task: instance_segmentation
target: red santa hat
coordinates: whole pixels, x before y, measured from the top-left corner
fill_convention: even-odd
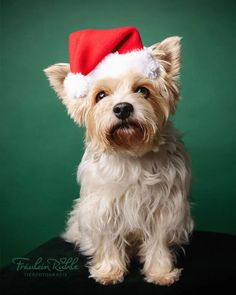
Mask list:
[[[137,28],[131,27],[118,28],[106,30],[100,30],[88,29],[76,32],[70,34],[69,38],[70,72],[65,79],[64,83],[65,89],[69,97],[74,98],[83,97],[87,95],[94,81],[110,77],[114,78],[125,74],[132,70],[142,74],[152,79],[156,78],[158,74],[159,66],[158,62],[153,57],[149,48],[144,48]]]

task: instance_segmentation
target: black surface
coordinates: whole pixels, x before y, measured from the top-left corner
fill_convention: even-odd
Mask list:
[[[35,267],[35,262],[41,257],[42,261],[39,265],[43,264],[50,268],[47,270],[17,270],[17,264],[13,263],[1,270],[1,294],[42,294],[46,293],[61,294],[86,294],[91,293],[121,294],[125,292],[140,294],[214,294],[218,290],[217,294],[235,294],[235,289],[234,285],[236,273],[236,236],[216,233],[195,231],[191,238],[189,246],[185,247],[186,254],[185,255],[180,251],[178,257],[178,266],[184,268],[180,281],[171,286],[167,287],[158,286],[145,282],[140,272],[141,267],[137,261],[132,262],[129,269],[129,274],[125,277],[124,282],[116,285],[104,286],[97,283],[92,279],[88,278],[89,274],[86,265],[86,258],[77,252],[72,244],[68,243],[57,237],[50,240],[24,256],[25,258],[29,258],[29,265]],[[52,269],[52,261],[47,259],[55,259],[59,261],[62,259],[67,259],[67,266],[74,269],[60,271],[57,269]],[[72,260],[78,258],[77,262],[71,263],[68,259]],[[229,293],[228,290],[233,286],[233,290]],[[60,266],[64,265],[60,262]]]

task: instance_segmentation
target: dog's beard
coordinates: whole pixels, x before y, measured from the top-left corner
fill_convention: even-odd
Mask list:
[[[117,123],[113,125],[108,129],[107,134],[107,139],[111,146],[115,148],[117,148],[129,150],[133,150],[140,149],[144,146],[147,146],[152,141],[155,132],[153,127],[143,123],[137,120],[126,120]]]

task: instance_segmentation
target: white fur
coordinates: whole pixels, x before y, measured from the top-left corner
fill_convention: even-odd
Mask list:
[[[158,62],[152,57],[149,47],[142,50],[133,51],[125,54],[111,53],[104,58],[95,68],[92,72],[85,76],[80,73],[69,73],[65,79],[64,84],[65,90],[67,94],[70,98],[78,98],[86,96],[91,86],[95,81],[100,79],[111,78],[115,78],[125,74],[131,71],[142,74],[150,79],[154,79],[158,76],[159,66]]]
[[[168,282],[177,280],[181,271],[175,270],[171,273],[173,266],[172,262],[173,258],[167,247],[173,244],[180,245],[188,240],[188,235],[192,229],[192,221],[190,215],[190,208],[187,199],[190,183],[191,173],[187,156],[175,130],[169,122],[163,132],[163,142],[158,152],[152,151],[140,157],[135,157],[113,153],[94,153],[88,146],[78,170],[78,180],[81,184],[81,197],[75,201],[74,209],[71,213],[64,238],[68,241],[76,243],[85,254],[92,257],[90,272],[94,278],[101,277],[102,272],[113,272],[112,260],[116,258],[115,267],[122,270],[122,275],[126,268],[126,264],[129,259],[126,253],[126,247],[131,243],[128,235],[133,234],[141,241],[139,255],[144,263],[144,273],[148,274],[147,280],[152,281],[151,273],[160,274],[161,279],[165,273],[169,276],[173,275]],[[98,270],[99,254],[103,263]]]

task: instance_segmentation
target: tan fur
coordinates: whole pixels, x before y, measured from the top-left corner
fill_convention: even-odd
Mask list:
[[[45,70],[51,85],[66,106],[70,115],[77,123],[86,127],[86,150],[78,170],[77,178],[81,185],[80,199],[75,200],[75,204],[69,218],[64,238],[76,244],[84,254],[90,257],[89,266],[91,277],[103,284],[110,284],[121,282],[127,270],[131,255],[137,254],[143,264],[143,273],[147,281],[161,285],[170,285],[179,279],[181,270],[174,268],[174,254],[170,248],[174,245],[180,246],[188,241],[188,235],[192,230],[193,224],[190,214],[188,195],[190,187],[191,173],[190,161],[178,134],[169,119],[169,115],[175,112],[177,103],[179,99],[179,89],[178,78],[180,66],[180,37],[171,37],[151,47],[152,53],[160,65],[159,75],[154,81],[134,72],[130,72],[118,78],[108,79],[95,81],[86,98],[72,99],[66,95],[63,86],[63,82],[69,71],[69,66],[65,64],[54,65]],[[121,121],[113,114],[113,108],[116,104],[123,102],[133,104],[134,112],[125,122],[130,128],[120,128]],[[148,98],[134,91],[140,86],[145,87],[149,90]],[[96,103],[96,95],[102,90],[108,95]]]

